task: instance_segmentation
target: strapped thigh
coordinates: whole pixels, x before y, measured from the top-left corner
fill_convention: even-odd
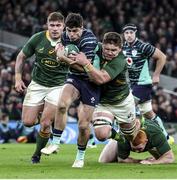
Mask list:
[[[98,128],[104,126],[108,126],[106,125],[112,126],[114,120],[114,116],[111,112],[103,110],[104,111],[95,111],[93,114],[93,119],[92,121],[94,128]]]

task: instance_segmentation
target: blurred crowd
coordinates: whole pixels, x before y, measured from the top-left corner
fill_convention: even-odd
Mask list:
[[[0,0],[0,27],[5,30],[21,34],[25,36],[29,36],[45,28],[46,18],[51,11],[61,11],[66,16],[68,12],[80,12],[83,16],[85,20],[85,27],[92,29],[99,39],[101,40],[104,33],[108,31],[116,31],[120,33],[123,25],[130,22],[134,23],[138,26],[139,36],[142,39],[151,43],[162,50],[167,56],[167,62],[163,71],[163,73],[177,78],[177,10],[177,0],[130,0],[132,1],[126,0],[71,0],[73,1],[65,0],[30,0],[32,1],[24,0]]]
[[[0,29],[20,34],[28,37],[37,32],[46,28],[46,18],[51,11],[61,11],[66,16],[68,12],[78,12],[83,15],[85,22],[85,27],[93,30],[100,41],[104,33],[110,31],[116,31],[120,33],[123,25],[130,22],[136,24],[138,28],[138,36],[145,41],[149,42],[163,51],[167,56],[167,62],[162,73],[177,78],[177,21],[177,0],[130,0],[132,1],[124,0],[71,0],[73,1],[65,0],[30,0],[32,1],[24,0],[0,0]],[[17,52],[16,52],[8,59],[6,58],[4,50],[0,48],[0,117],[0,121],[2,121],[4,116],[8,115],[8,119],[17,121],[21,119],[21,112],[23,99],[24,95],[16,92],[14,88],[14,74],[15,60]],[[153,109],[165,122],[174,122],[177,118],[177,96],[164,93],[163,88],[155,86],[153,94]],[[27,86],[29,84],[32,64],[32,61],[28,61],[25,65],[24,70],[24,80]],[[154,64],[152,62],[150,65],[153,70]],[[173,91],[177,93],[177,87]]]

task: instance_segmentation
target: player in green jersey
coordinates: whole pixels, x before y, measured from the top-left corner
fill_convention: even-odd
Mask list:
[[[156,122],[150,120],[146,120],[142,123],[141,124],[139,120],[136,120],[137,132],[132,141],[129,140],[125,138],[125,142],[121,141],[110,140],[109,142],[104,148],[101,153],[99,158],[99,162],[104,163],[118,162],[119,163],[132,163],[151,164],[160,164],[173,163],[174,161],[174,155],[168,143],[166,138],[163,133],[161,128],[160,128]],[[130,154],[131,151],[137,152],[139,153],[148,151],[152,156],[145,159],[136,159],[131,157]]]
[[[72,62],[77,64],[82,65],[86,72],[88,73],[90,80],[97,84],[101,85],[101,99],[100,103],[95,110],[93,114],[93,123],[95,130],[96,137],[100,140],[103,141],[108,138],[115,138],[117,135],[116,131],[112,127],[113,122],[115,118],[119,124],[121,132],[126,135],[130,136],[134,133],[135,127],[135,104],[133,96],[130,91],[129,86],[126,80],[126,74],[127,70],[126,61],[124,56],[122,52],[122,41],[121,37],[118,33],[114,32],[110,32],[105,34],[103,40],[103,44],[99,44],[99,49],[97,54],[100,59],[100,65],[101,69],[99,70],[95,68],[91,65],[86,57],[83,53],[80,53],[75,56],[75,61]]]
[[[61,35],[63,31],[64,27],[64,18],[62,14],[57,12],[50,13],[47,19],[47,26],[48,30],[37,33],[32,36],[24,46],[18,55],[16,60],[15,73],[15,88],[19,93],[26,92],[25,98],[23,103],[22,118],[24,125],[30,127],[34,125],[38,116],[41,111],[40,128],[39,132],[37,136],[37,144],[36,149],[32,157],[32,163],[39,163],[40,161],[41,154],[40,150],[45,146],[49,139],[51,130],[50,127],[54,117],[56,109],[58,98],[68,70],[68,66],[63,63],[59,63],[56,59],[55,47],[57,43],[61,42]],[[27,89],[23,81],[23,65],[26,59],[35,54],[35,58],[34,67],[32,73],[32,80]]]

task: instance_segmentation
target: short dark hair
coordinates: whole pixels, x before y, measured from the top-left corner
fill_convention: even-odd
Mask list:
[[[69,13],[67,17],[66,16],[65,26],[71,28],[75,28],[73,27],[79,28],[83,26],[83,17],[78,13]]]
[[[121,35],[116,32],[107,32],[109,33],[105,33],[103,39],[103,44],[108,44],[106,43],[113,44],[120,47],[121,49],[122,45],[122,39]]]
[[[127,30],[137,31],[137,26],[135,24],[129,23],[130,24],[126,24],[123,28],[122,31],[123,33]]]
[[[47,20],[47,22],[54,21],[63,21],[64,23],[64,16],[59,12],[53,12],[49,14]]]

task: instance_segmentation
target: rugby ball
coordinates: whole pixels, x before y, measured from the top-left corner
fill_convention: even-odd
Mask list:
[[[68,56],[70,54],[74,54],[79,53],[79,50],[77,46],[73,44],[70,44],[66,46],[65,49],[65,56]]]

